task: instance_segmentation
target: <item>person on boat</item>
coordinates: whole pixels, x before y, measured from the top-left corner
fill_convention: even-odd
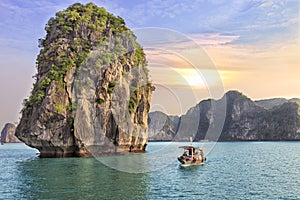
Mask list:
[[[183,156],[186,156],[184,157],[188,156],[186,151],[184,151]]]
[[[192,149],[190,147],[189,152],[189,156],[192,156]]]

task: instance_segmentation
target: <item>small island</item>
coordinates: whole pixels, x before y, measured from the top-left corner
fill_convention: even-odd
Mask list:
[[[29,98],[24,100],[24,107],[22,111],[22,117],[16,129],[16,136],[28,145],[39,150],[41,157],[93,156],[105,153],[128,152],[144,152],[148,141],[147,126],[147,120],[150,107],[151,94],[154,88],[149,81],[145,55],[142,48],[136,41],[135,35],[127,28],[123,19],[107,12],[105,8],[99,7],[92,3],[84,5],[77,3],[64,10],[57,12],[55,16],[49,20],[46,26],[46,37],[39,40],[40,53],[37,57],[37,72],[33,89]]]
[[[1,145],[3,145],[5,143],[18,143],[21,141],[15,136],[15,132],[16,126],[14,124],[10,123],[6,123],[3,128],[1,132]]]

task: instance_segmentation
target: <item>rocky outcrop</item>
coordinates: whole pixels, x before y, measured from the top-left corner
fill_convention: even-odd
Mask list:
[[[194,107],[191,108],[185,115],[181,116],[178,130],[172,140],[184,141],[188,141],[189,137],[193,137],[195,141],[203,140],[222,141],[243,141],[280,140],[300,140],[300,118],[299,99],[293,99],[289,100],[283,99],[272,99],[268,100],[254,101],[237,91],[229,91],[219,100],[214,100],[210,99],[202,101]],[[149,127],[153,126],[150,121]],[[168,132],[168,130],[163,131]]]
[[[257,104],[257,105],[266,109],[270,109],[276,106],[279,106],[283,104],[284,103],[288,102],[290,100],[288,100],[284,98],[273,98],[271,99],[258,100],[254,102]]]
[[[125,25],[124,20],[111,14],[91,3],[84,5],[77,3],[64,10],[57,13],[55,17],[51,18],[46,26],[47,36],[39,41],[41,49],[37,59],[37,67],[36,82],[29,98],[24,101],[24,107],[22,111],[22,117],[16,129],[16,136],[30,146],[39,149],[41,157],[90,156],[95,156],[107,153],[135,151],[135,152],[144,151],[148,141],[147,132],[147,119],[150,106],[151,95],[154,88],[148,81],[148,74],[145,57],[142,47],[136,41],[136,37]]]
[[[8,143],[17,143],[21,141],[15,136],[15,130],[16,126],[14,124],[8,123],[7,122],[1,132],[1,144]]]
[[[178,127],[180,118],[177,116],[169,116],[162,112],[157,111],[149,113],[148,118],[148,125],[149,123],[148,130],[148,136],[150,141],[166,141],[171,140],[175,137]]]
[[[282,101],[279,103],[274,104],[274,99],[269,100],[270,104],[267,108],[265,104],[262,108],[262,106],[258,106],[257,103],[246,97],[242,97],[242,95],[239,96],[243,98],[233,99],[232,109],[229,109],[227,117],[229,120],[229,126],[223,130],[220,140],[289,140],[300,140],[300,125],[299,104],[292,101]],[[267,99],[264,103],[268,102]]]

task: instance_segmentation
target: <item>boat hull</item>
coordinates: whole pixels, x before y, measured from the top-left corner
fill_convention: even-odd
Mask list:
[[[187,167],[200,166],[204,165],[204,162],[197,164],[180,164],[180,167],[186,168]]]
[[[204,160],[201,158],[192,158],[185,156],[180,156],[177,158],[179,162],[183,165],[198,165],[203,164]]]

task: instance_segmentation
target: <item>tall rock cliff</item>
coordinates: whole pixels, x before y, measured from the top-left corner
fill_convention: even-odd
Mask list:
[[[300,140],[300,99],[294,99],[289,100],[285,99],[273,99],[254,101],[237,91],[229,91],[219,100],[210,99],[202,101],[194,107],[191,108],[186,114],[181,116],[178,130],[172,140],[188,141],[190,136],[197,140],[227,141],[276,140]],[[149,126],[152,127],[152,121],[156,121],[154,119],[150,122]],[[165,129],[164,132],[168,132],[170,130]],[[219,116],[224,116],[224,118]]]
[[[37,71],[35,84],[29,98],[24,101],[24,107],[22,111],[22,117],[16,129],[16,136],[30,146],[39,149],[41,157],[90,156],[95,156],[105,153],[132,151],[144,151],[147,144],[147,119],[150,106],[151,95],[154,88],[148,81],[148,73],[145,56],[142,48],[136,41],[136,37],[125,25],[124,20],[109,13],[103,8],[98,7],[92,3],[84,5],[77,3],[57,13],[55,17],[51,18],[46,26],[46,38],[39,40],[41,51],[37,58]]]
[[[17,143],[21,141],[15,136],[15,132],[16,126],[14,124],[8,123],[7,122],[1,132],[1,144],[6,143]]]
[[[300,120],[299,103],[292,100],[272,99],[263,101],[255,102],[240,93],[232,91],[231,93],[236,93],[237,97],[232,99],[232,106],[227,111],[226,119],[228,119],[228,123],[224,128],[220,140],[280,140],[300,140]],[[227,99],[231,98],[227,94]],[[260,103],[264,102],[263,105]]]

